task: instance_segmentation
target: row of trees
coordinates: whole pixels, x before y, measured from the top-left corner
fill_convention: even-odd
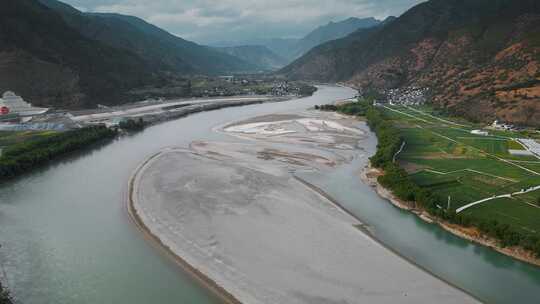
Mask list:
[[[146,124],[143,119],[144,118],[140,118],[136,120],[134,119],[128,119],[124,121],[121,121],[118,125],[119,128],[128,131],[140,131],[144,129],[146,125]]]
[[[82,148],[99,141],[113,138],[117,135],[117,131],[109,129],[103,126],[93,126],[42,137],[28,141],[15,144],[3,150],[0,159],[0,181],[17,176],[23,173],[27,172],[36,167],[42,165],[59,156]]]
[[[318,89],[314,86],[306,84],[300,84],[298,94],[301,96],[310,96],[314,94],[317,90]]]
[[[436,197],[430,190],[420,187],[409,178],[407,172],[394,163],[394,156],[399,149],[403,140],[398,129],[387,118],[383,112],[372,106],[368,106],[366,113],[368,124],[372,130],[376,133],[378,140],[377,152],[370,160],[373,166],[384,170],[385,174],[378,178],[379,183],[390,190],[399,198],[406,201],[414,202],[416,208],[422,209],[437,217],[449,222],[467,227],[473,226],[479,229],[483,233],[493,238],[497,239],[502,247],[515,246],[520,246],[533,252],[540,257],[540,240],[537,236],[515,230],[507,224],[501,223],[494,219],[490,220],[481,219],[468,215],[460,214],[456,214],[454,210],[447,210],[438,205],[438,201]]]
[[[316,110],[327,111],[333,111],[348,115],[361,116],[365,116],[368,109],[371,103],[369,100],[364,99],[354,102],[337,105],[330,104],[324,105],[316,105],[315,108]]]

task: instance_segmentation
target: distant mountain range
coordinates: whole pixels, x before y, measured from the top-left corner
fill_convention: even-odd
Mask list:
[[[288,63],[301,56],[314,47],[322,43],[332,40],[342,38],[359,29],[373,27],[379,25],[381,21],[371,18],[358,18],[352,17],[345,20],[337,22],[331,22],[326,25],[318,27],[304,37],[299,39],[287,39],[283,38],[263,39],[255,39],[244,41],[224,41],[213,44],[213,46],[220,47],[232,47],[240,45],[257,45],[264,46],[279,56],[285,59]]]
[[[374,18],[367,18],[361,19],[352,17],[339,22],[331,22],[314,30],[296,43],[296,46],[293,55],[295,59],[303,55],[314,47],[326,42],[344,37],[360,29],[370,28],[378,25],[382,22]]]
[[[271,51],[263,45],[246,45],[217,48],[197,44],[171,34],[139,18],[117,14],[85,13],[57,0],[3,0],[0,12],[0,91],[13,90],[34,104],[41,106],[69,108],[93,107],[99,104],[113,105],[144,97],[140,94],[161,88],[182,86],[186,78],[195,75],[217,75],[275,70],[287,64],[291,60],[277,54],[287,53],[291,57],[319,42],[345,35],[356,27],[370,26],[379,23],[374,19],[359,19],[353,18],[319,28],[302,40],[280,40]]]
[[[411,85],[429,87],[434,104],[471,119],[487,121],[497,119],[519,124],[540,125],[540,1],[534,0],[432,0],[416,6],[398,18],[372,28],[359,30],[344,38],[322,44],[280,71],[289,77],[325,81],[345,81],[357,87],[392,88]]]
[[[215,49],[241,59],[256,67],[261,70],[271,71],[272,70],[276,70],[285,66],[288,62],[286,59],[278,55],[267,48],[267,47],[259,45],[246,45],[242,46],[220,47]]]

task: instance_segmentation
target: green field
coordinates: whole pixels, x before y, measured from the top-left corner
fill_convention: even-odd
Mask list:
[[[507,224],[524,233],[529,234],[534,234],[538,235],[538,231],[540,231],[540,208],[535,208],[528,205],[517,199],[509,199],[505,198],[492,201],[483,205],[480,205],[472,209],[465,210],[465,214],[473,215],[479,218],[490,220],[496,218],[500,223]]]
[[[502,131],[489,131],[489,136],[475,135],[470,132],[475,129],[481,129],[479,125],[445,116],[440,116],[428,107],[411,108],[398,106],[384,108],[385,114],[399,130],[406,143],[405,149],[401,152],[397,159],[401,167],[405,169],[413,181],[418,185],[433,192],[441,208],[447,208],[449,199],[452,210],[479,200],[505,194],[517,192],[540,184],[540,160],[532,156],[517,156],[509,154],[509,149],[516,150],[525,149],[513,138],[524,138],[528,133],[524,132],[518,133]],[[540,236],[540,208],[537,204],[540,197],[540,191],[535,191],[508,199],[500,199],[489,201],[465,210],[464,213],[481,219],[495,219],[501,223],[507,224],[520,231]]]

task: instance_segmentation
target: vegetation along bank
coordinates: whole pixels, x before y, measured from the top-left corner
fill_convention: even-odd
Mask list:
[[[18,176],[68,153],[75,151],[100,141],[113,139],[117,134],[117,131],[103,126],[92,126],[60,133],[53,133],[26,141],[15,143],[2,150],[0,158],[0,182],[5,180]]]
[[[533,215],[539,211],[535,204],[538,200],[538,191],[522,196],[511,196],[505,201],[494,200],[488,204],[459,213],[455,211],[472,201],[509,192],[516,193],[539,182],[539,177],[524,170],[535,169],[535,167],[522,168],[520,160],[507,161],[501,154],[491,154],[492,143],[487,150],[485,141],[492,141],[507,148],[515,148],[515,141],[502,136],[492,137],[471,137],[468,129],[450,127],[439,118],[426,113],[419,117],[414,115],[422,112],[418,110],[380,105],[374,106],[371,100],[364,99],[358,102],[336,105],[320,105],[317,109],[365,117],[369,126],[375,133],[378,139],[378,147],[375,155],[370,158],[371,167],[378,169],[377,184],[391,191],[394,204],[398,201],[417,214],[423,219],[440,224],[445,229],[457,235],[493,248],[501,252],[531,263],[540,265],[540,238],[536,229],[537,221]],[[520,219],[513,222],[506,220],[511,217],[507,213],[511,213],[512,218]],[[437,149],[444,151],[440,155],[436,154]]]

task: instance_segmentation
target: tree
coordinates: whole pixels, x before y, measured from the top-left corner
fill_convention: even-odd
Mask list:
[[[30,170],[64,154],[77,150],[102,140],[114,138],[118,132],[114,130],[109,129],[104,126],[93,126],[59,133],[54,135],[40,138],[15,144],[5,149],[0,157],[0,180],[14,177]]]

